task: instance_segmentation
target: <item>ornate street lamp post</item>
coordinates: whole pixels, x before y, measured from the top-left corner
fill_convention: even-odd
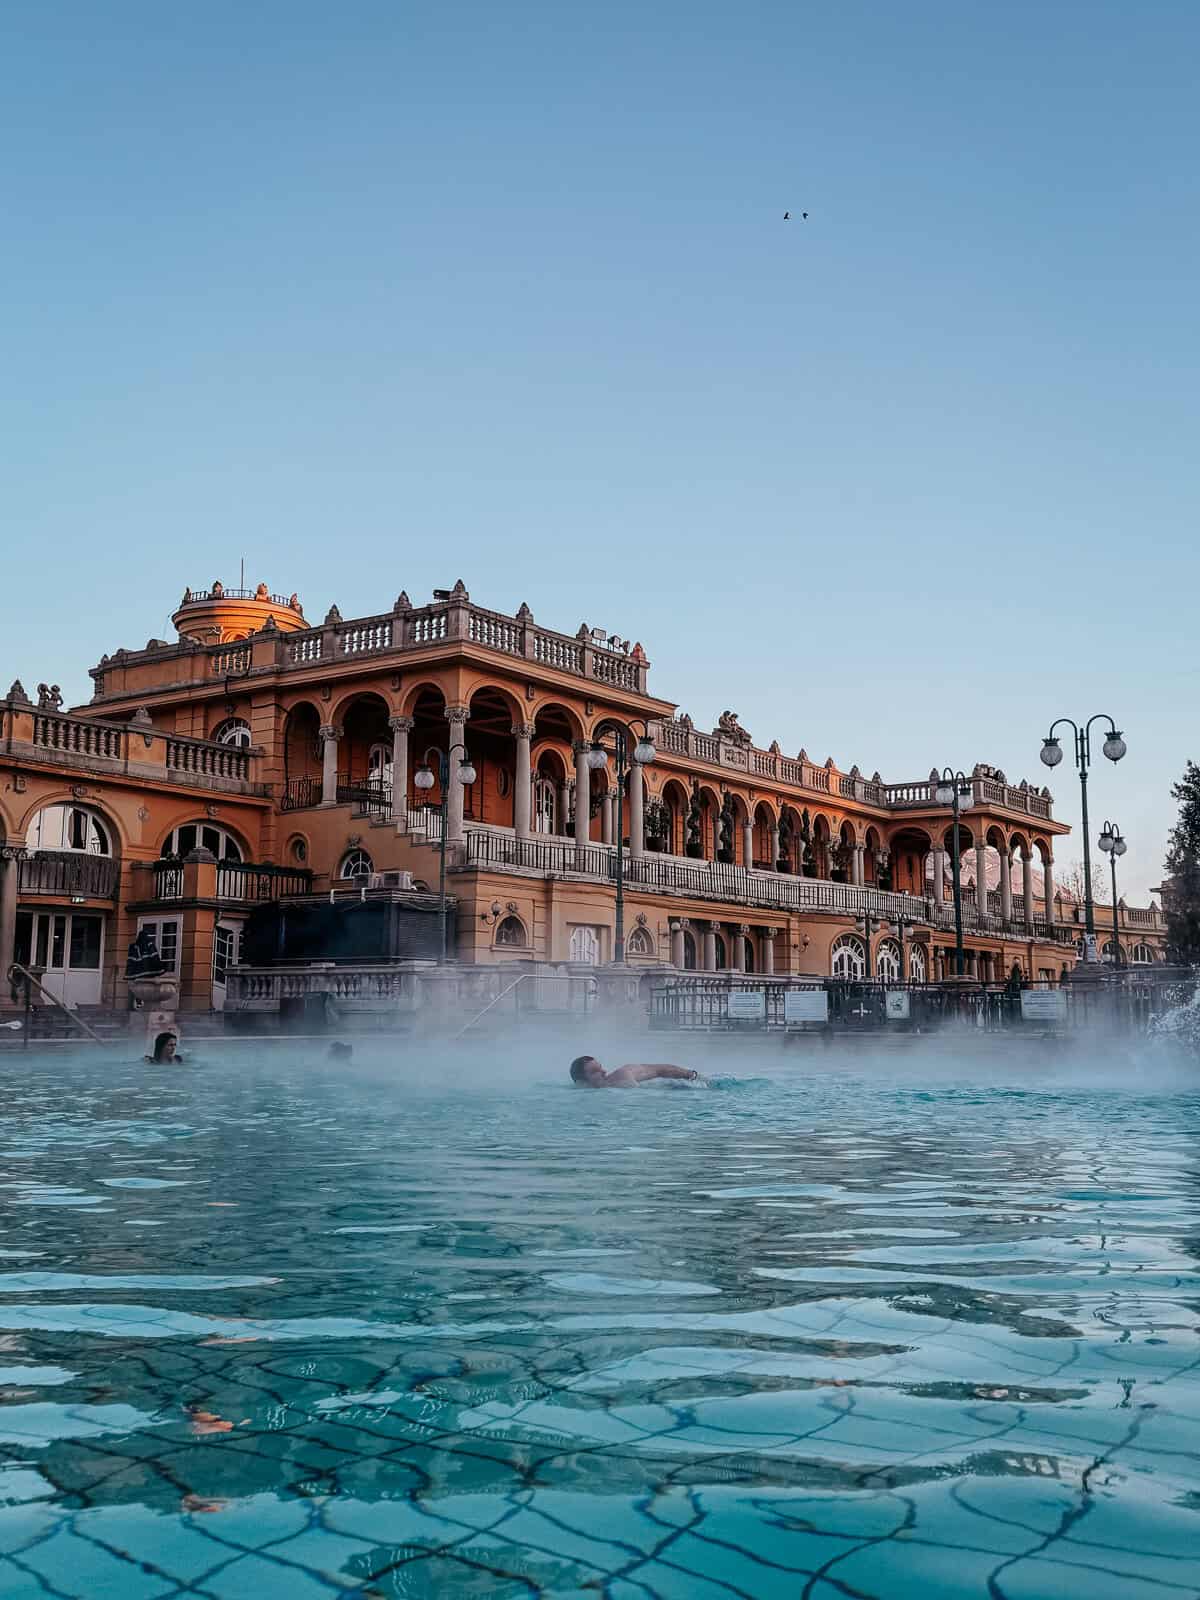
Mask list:
[[[960,817],[961,799],[971,793],[970,780],[960,771],[946,766],[937,782],[934,793],[935,803],[953,808],[952,855],[952,879],[956,942],[955,949],[956,973],[961,979],[965,970],[961,884]]]
[[[1124,757],[1127,749],[1122,733],[1116,729],[1113,719],[1105,714],[1096,714],[1089,719],[1082,729],[1070,718],[1059,718],[1053,724],[1044,740],[1040,756],[1043,763],[1050,768],[1056,767],[1063,758],[1063,750],[1054,730],[1062,723],[1069,725],[1074,732],[1075,758],[1081,785],[1082,829],[1084,860],[1086,932],[1094,947],[1095,925],[1092,889],[1087,787],[1091,756],[1091,726],[1098,720],[1107,722],[1109,730],[1102,747],[1104,755],[1115,763]],[[1053,937],[1053,908],[1047,904],[1047,922]]]
[[[447,818],[451,776],[449,755],[442,751],[439,755],[440,809],[441,826],[439,880],[439,965],[447,962],[446,844]],[[476,770],[464,751],[453,778],[465,788],[476,782]],[[427,762],[423,762],[415,771],[413,779],[415,787],[427,793],[434,785],[435,774]]]
[[[624,913],[624,889],[623,808],[627,754],[626,736],[622,728],[614,729],[614,752],[616,761],[617,793],[615,876],[616,891],[615,910],[614,963],[625,964]],[[642,768],[654,760],[656,749],[649,732],[649,724],[643,720],[641,724],[643,731],[634,745],[631,758]],[[588,767],[592,770],[606,770],[610,751],[601,741],[595,740],[587,756]],[[577,795],[576,804],[582,803]]]
[[[1113,921],[1114,965],[1119,966],[1122,962],[1119,926],[1116,874],[1116,860],[1127,852],[1127,844],[1117,824],[1105,821],[1098,843],[1101,850],[1108,854],[1110,861],[1112,892],[1112,915]]]

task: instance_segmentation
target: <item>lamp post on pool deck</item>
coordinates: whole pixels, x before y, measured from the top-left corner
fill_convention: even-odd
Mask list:
[[[613,963],[620,965],[625,962],[624,911],[623,809],[627,752],[625,729],[617,728],[614,732],[614,750],[617,776],[615,880],[616,886],[614,944]],[[631,758],[641,768],[655,760],[656,748],[650,736],[648,723],[643,720],[641,724],[643,731],[634,745]],[[589,770],[603,770],[607,768],[610,750],[597,738],[586,756]],[[576,805],[582,803],[577,796]]]
[[[1114,965],[1119,966],[1122,962],[1119,927],[1116,875],[1116,860],[1127,852],[1127,844],[1117,824],[1106,821],[1098,841],[1099,847],[1109,855],[1112,887],[1112,913],[1113,925]]]
[[[1063,723],[1069,725],[1074,732],[1075,757],[1081,788],[1082,830],[1085,889],[1085,924],[1090,950],[1094,952],[1095,925],[1092,889],[1087,787],[1091,756],[1091,729],[1094,721],[1107,721],[1109,730],[1102,748],[1105,756],[1114,763],[1123,758],[1127,749],[1122,733],[1117,730],[1111,716],[1096,713],[1081,729],[1072,719],[1065,717],[1055,720],[1043,742],[1040,758],[1047,767],[1054,768],[1063,760],[1063,749],[1054,731]],[[1046,908],[1047,923],[1053,938],[1053,908],[1048,904]]]
[[[952,882],[955,919],[955,947],[956,975],[961,978],[965,969],[961,885],[960,820],[961,799],[971,794],[970,780],[960,771],[947,766],[937,781],[934,793],[935,802],[940,805],[950,805],[953,809],[952,858]]]
[[[437,780],[440,784],[440,834],[439,895],[439,964],[444,965],[447,960],[446,841],[448,806],[451,776],[449,754],[440,751]],[[464,751],[454,774],[454,781],[466,788],[476,781],[476,770]],[[435,775],[428,762],[424,762],[415,771],[413,781],[416,788],[427,793],[434,785]]]

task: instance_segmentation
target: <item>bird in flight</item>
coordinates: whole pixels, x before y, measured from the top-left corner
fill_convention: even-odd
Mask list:
[[[790,211],[785,211],[783,220],[790,220],[791,215]],[[802,220],[807,220],[809,214],[805,210],[801,215]]]

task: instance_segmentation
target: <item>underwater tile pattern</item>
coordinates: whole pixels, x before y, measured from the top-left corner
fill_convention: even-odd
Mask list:
[[[1146,1600],[1200,1595],[1200,1093],[1135,1071],[1090,1088],[1034,1062],[923,1077],[918,1066],[823,1073],[734,1061],[715,1090],[573,1091],[556,1068],[479,1071],[425,1060],[415,1084],[394,1052],[358,1046],[353,1071],[283,1048],[214,1047],[191,1068],[164,1072],[83,1053],[4,1060],[0,1168],[0,1597],[302,1599],[343,1595],[833,1600],[837,1597]]]

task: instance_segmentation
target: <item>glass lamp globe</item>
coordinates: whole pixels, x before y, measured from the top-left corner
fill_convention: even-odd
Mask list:
[[[1110,761],[1117,762],[1126,754],[1127,746],[1121,733],[1114,729],[1105,740],[1103,746],[1103,753]]]
[[[646,736],[638,740],[633,752],[634,760],[641,764],[647,764],[654,761],[656,754],[656,748],[653,742]]]
[[[1106,827],[1099,837],[1098,842],[1099,848],[1106,853],[1112,853],[1115,847],[1115,836],[1111,828]]]
[[[934,791],[934,799],[937,804],[945,806],[953,803],[955,792],[953,784],[940,781]]]
[[[1047,766],[1052,768],[1058,765],[1064,757],[1061,745],[1056,737],[1047,737],[1044,741],[1040,756],[1043,763]]]
[[[608,759],[607,751],[596,742],[587,755],[587,766],[593,770],[602,770],[607,767]]]
[[[428,764],[422,764],[415,771],[413,780],[416,788],[423,791],[429,791],[434,785],[435,779],[433,771]]]
[[[1114,854],[1118,857],[1122,857],[1126,852],[1128,847],[1124,837],[1118,834],[1115,839],[1113,848]]]
[[[476,770],[469,758],[464,758],[461,762],[459,768],[459,780],[465,787],[475,783],[477,775]]]

